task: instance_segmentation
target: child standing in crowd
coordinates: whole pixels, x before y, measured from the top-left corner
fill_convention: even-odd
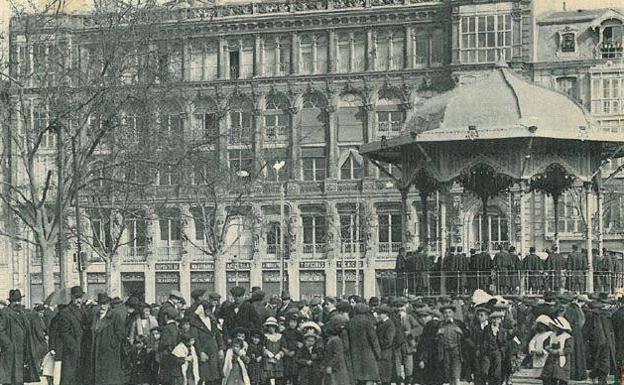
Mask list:
[[[277,332],[279,326],[275,318],[269,317],[264,324],[265,331],[264,338],[264,375],[266,383],[272,385],[279,385],[283,384],[284,372],[283,361],[284,353],[282,350],[283,344],[282,335]]]
[[[551,318],[546,315],[540,315],[535,321],[535,335],[528,344],[528,351],[531,357],[531,365],[534,372],[538,374],[544,366],[548,355],[545,349],[546,341],[548,341],[552,333],[550,330],[550,326],[553,322]]]
[[[248,345],[247,356],[249,357],[248,374],[250,379],[251,385],[262,385],[264,382],[264,366],[263,357],[264,351],[263,336],[260,331],[252,331],[250,335],[250,342]]]
[[[230,347],[227,351],[225,357],[223,371],[224,378],[222,384],[225,385],[250,385],[251,383],[247,370],[246,363],[249,359],[243,351],[243,341],[236,337],[232,342]]]
[[[144,335],[136,335],[133,344],[129,359],[130,371],[130,383],[136,385],[144,385],[153,383],[154,379],[152,373],[152,369],[150,359],[151,354],[147,345],[147,337]]]
[[[316,346],[317,340],[320,337],[313,331],[308,331],[303,338],[303,346],[297,350],[296,359],[298,365],[298,369],[297,385],[320,385],[321,375],[320,363],[322,356],[322,351]]]
[[[183,333],[181,336],[181,341],[173,350],[172,355],[178,359],[177,362],[178,364],[177,369],[174,374],[174,385],[198,385],[199,381],[199,362],[194,347],[195,339],[187,334]]]
[[[327,325],[325,330],[328,337],[323,356],[324,360],[322,365],[325,371],[324,380],[324,385],[332,385],[351,384],[351,378],[347,364],[345,348],[341,336],[344,330],[343,325],[340,321],[332,320]]]

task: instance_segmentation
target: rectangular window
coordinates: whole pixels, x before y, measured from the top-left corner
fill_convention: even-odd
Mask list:
[[[238,111],[231,111],[229,115],[230,119],[229,139],[229,144],[249,144],[251,140],[252,115],[250,112]]]
[[[591,91],[591,110],[592,114],[601,115],[616,115],[624,113],[624,80],[619,73],[598,73],[592,74]]]
[[[147,222],[143,219],[128,219],[126,222],[126,226],[128,237],[128,243],[131,248],[144,247],[147,245]]]
[[[248,178],[251,174],[253,172],[252,168],[253,164],[253,157],[250,151],[244,150],[229,150],[228,155],[229,167],[232,172],[239,176],[243,178]]]
[[[97,218],[90,220],[92,229],[94,245],[99,248],[106,249],[110,249],[112,241],[111,238],[111,225],[110,221]]]
[[[283,144],[287,143],[289,138],[289,131],[290,127],[289,122],[290,117],[286,114],[276,114],[272,115],[265,115],[265,138],[266,142],[270,143],[274,143]]]
[[[356,252],[361,250],[361,244],[362,240],[361,236],[362,220],[364,220],[356,212],[340,213],[340,239],[342,246],[342,251],[347,253],[352,252]]]
[[[169,165],[162,165],[159,170],[159,186],[166,186],[175,185],[179,184],[180,180],[180,175],[178,171],[175,166]]]
[[[199,140],[205,140],[212,141],[216,140],[218,133],[218,123],[217,118],[215,113],[199,113],[194,115],[194,120],[193,135],[194,139]]]
[[[233,79],[238,79],[240,76],[240,64],[239,51],[237,50],[235,51],[230,51],[229,54],[230,74],[230,78]]]
[[[403,128],[404,114],[402,111],[378,111],[377,114],[378,127],[377,131],[377,135],[380,140],[382,136],[390,137],[395,136],[400,134]]]
[[[280,223],[276,222],[270,222],[266,231],[267,247],[267,254],[274,255],[279,255],[280,245],[281,240],[280,235]]]
[[[159,218],[160,236],[161,241],[168,241],[166,242],[175,241],[179,241],[181,238],[181,224],[179,218],[175,218],[165,217],[165,218]]]
[[[18,61],[18,77],[22,80],[26,80],[30,73],[30,55],[29,46],[20,46],[18,49],[19,54]]]
[[[325,179],[326,171],[326,159],[323,157],[307,157],[303,159],[303,179],[309,181],[321,181]]]
[[[378,222],[379,252],[398,252],[398,250],[401,246],[402,230],[401,215],[398,213],[380,213],[378,216]]]
[[[349,32],[337,34],[337,44],[338,53],[337,64],[337,68],[338,72],[361,72],[365,70],[366,66],[366,37],[365,33]]]
[[[324,251],[324,247],[326,240],[326,230],[325,217],[321,215],[302,215],[303,229],[303,235],[304,253],[309,254],[321,253]]]
[[[512,58],[511,50],[512,46],[512,26],[510,14],[498,14],[494,15],[487,15],[465,16],[461,18],[460,58],[462,63],[481,63],[494,62],[498,60],[500,55],[504,55],[505,60],[508,61]]]

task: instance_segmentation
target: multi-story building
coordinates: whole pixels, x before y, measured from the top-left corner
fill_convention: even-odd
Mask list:
[[[242,173],[255,158],[286,162],[280,171],[268,166],[249,204],[261,217],[261,225],[248,228],[242,222],[233,226],[235,245],[219,260],[211,259],[192,245],[203,241],[191,221],[182,221],[179,214],[193,212],[193,202],[178,195],[168,211],[155,213],[149,224],[139,220],[127,231],[135,235],[120,250],[120,263],[114,266],[113,293],[141,292],[148,302],[159,300],[173,287],[187,294],[199,286],[224,293],[231,285],[260,286],[273,294],[279,290],[281,238],[288,244],[287,286],[293,296],[338,295],[357,291],[369,297],[376,293],[376,276],[394,268],[394,259],[403,239],[411,249],[422,243],[418,238],[429,240],[432,253],[439,252],[440,223],[459,223],[450,243],[469,249],[487,239],[493,244],[515,242],[510,233],[508,198],[493,199],[485,219],[479,201],[458,188],[430,197],[430,218],[422,218],[420,197],[414,190],[407,195],[407,215],[402,218],[401,197],[389,175],[401,174],[386,164],[384,173],[357,153],[358,145],[399,134],[417,118],[420,101],[448,89],[454,81],[469,81],[503,60],[536,82],[561,89],[590,109],[608,130],[621,127],[623,94],[620,60],[622,47],[622,14],[612,9],[534,15],[530,0],[491,1],[463,0],[303,0],[299,2],[274,2],[219,4],[212,6],[163,8],[157,19],[170,51],[163,59],[181,96],[165,114],[170,127],[190,137],[203,130],[217,130],[223,137],[217,151],[220,160]],[[53,45],[32,47],[23,36],[24,27],[17,18],[11,25],[14,73],[35,71],[39,54],[47,58],[54,52]],[[530,195],[531,234],[526,242],[546,248],[552,240],[552,211],[543,195]],[[30,293],[31,301],[41,300],[41,274],[32,250],[25,248],[13,283]],[[87,26],[72,21],[63,31],[67,44],[78,58],[88,49]],[[156,184],[166,193],[168,186],[193,182],[192,170],[161,170]],[[564,205],[562,235],[581,240],[580,217],[571,205]],[[89,293],[107,289],[103,263],[93,260],[86,273]],[[452,199],[457,218],[439,221],[438,199]],[[609,236],[617,239],[621,213],[612,209],[607,217]],[[284,226],[280,226],[280,200],[283,188],[286,207]],[[32,125],[46,118],[34,111]],[[193,237],[192,242],[184,241],[180,231]],[[484,219],[488,224],[487,238],[482,233]]]

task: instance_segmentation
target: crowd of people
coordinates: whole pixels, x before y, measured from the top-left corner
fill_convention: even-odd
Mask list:
[[[10,290],[8,302],[0,302],[0,384],[16,384],[43,381],[56,385],[111,385],[134,384],[187,385],[331,385],[389,384],[456,385],[461,381],[482,385],[511,384],[513,373],[523,367],[546,385],[562,385],[571,380],[593,379],[603,385],[624,357],[624,299],[601,293],[589,296],[565,291],[549,292],[540,297],[499,296],[477,289],[470,296],[396,297],[364,299],[355,295],[345,299],[315,297],[309,301],[295,301],[286,293],[268,298],[258,286],[249,293],[242,287],[231,288],[229,299],[222,302],[219,294],[194,290],[188,303],[178,291],[171,291],[166,302],[159,305],[149,305],[134,297],[123,300],[100,293],[95,300],[87,300],[81,286],[70,289],[71,300],[57,306],[37,305],[32,309],[25,309],[19,289]]]
[[[520,294],[520,286],[528,293],[540,293],[544,291],[565,289],[576,292],[584,291],[586,286],[586,272],[588,268],[588,252],[574,244],[570,253],[560,253],[556,246],[538,253],[535,247],[531,247],[528,254],[523,256],[512,246],[499,245],[498,249],[492,258],[490,251],[484,250],[479,252],[475,249],[469,250],[469,255],[465,254],[462,247],[450,247],[442,258],[427,255],[422,247],[413,252],[406,252],[404,248],[400,248],[396,261],[397,285],[396,292],[401,293],[405,291],[412,293],[438,293],[442,292],[468,294],[479,288],[485,289],[494,284],[499,292],[505,294]],[[613,291],[618,285],[615,273],[622,272],[621,264],[614,254],[605,249],[600,252],[594,248],[592,255],[595,289],[601,291]]]

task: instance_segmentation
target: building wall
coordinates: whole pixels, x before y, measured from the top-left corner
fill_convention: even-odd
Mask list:
[[[225,163],[233,161],[236,154],[287,161],[288,176],[266,175],[249,203],[262,219],[258,232],[246,235],[242,246],[234,245],[222,260],[212,261],[187,242],[162,240],[157,213],[148,227],[153,242],[121,250],[120,262],[113,267],[112,293],[122,295],[142,290],[148,303],[159,300],[170,288],[179,288],[188,296],[192,288],[202,285],[223,293],[232,285],[263,286],[272,293],[279,289],[279,261],[268,234],[281,219],[279,213],[282,182],[287,182],[285,191],[287,240],[290,246],[287,274],[289,288],[293,297],[342,293],[343,264],[349,293],[358,283],[367,297],[376,294],[376,274],[394,268],[393,260],[404,235],[412,249],[421,243],[418,235],[428,234],[432,255],[440,252],[441,223],[448,224],[449,246],[468,248],[478,246],[480,203],[457,186],[448,193],[430,197],[430,219],[422,219],[422,205],[416,191],[408,196],[407,232],[400,228],[401,198],[389,178],[358,156],[357,145],[397,134],[408,128],[421,100],[442,91],[450,79],[477,74],[503,59],[519,66],[527,76],[548,87],[559,86],[558,77],[578,77],[577,99],[586,105],[591,104],[589,65],[591,42],[579,41],[577,59],[557,56],[552,36],[562,24],[539,23],[534,31],[530,2],[524,0],[504,2],[422,2],[332,1],[325,3],[313,1],[294,5],[264,3],[224,5],[206,9],[180,9],[164,14],[162,18],[180,21],[161,25],[176,90],[174,114],[188,137],[195,135],[207,113],[218,112],[222,103],[229,100],[238,103],[240,114],[218,114],[216,128],[224,139],[218,146],[218,157]],[[526,194],[525,203],[531,226],[524,231],[525,246],[549,247],[552,237],[548,200],[537,194]],[[190,169],[163,171],[155,181],[158,193],[171,198],[179,212],[191,212],[194,203],[171,185],[195,183]],[[517,244],[520,238],[511,222],[516,205],[508,196],[502,196],[488,210],[499,242]],[[339,244],[341,222],[353,215],[357,206],[369,222],[361,244]],[[67,35],[74,57],[81,60],[89,54],[89,34],[78,24]],[[92,260],[87,275],[90,296],[105,288],[104,264]],[[20,38],[20,26],[15,22],[13,54],[20,58],[34,58],[36,51]],[[17,285],[32,289],[32,300],[36,302],[40,275],[32,272],[29,283],[25,273]],[[580,237],[575,215],[571,213],[569,238]],[[32,70],[33,60],[16,60],[13,69],[18,76],[22,65]],[[322,242],[305,242],[313,238],[318,227],[327,235]],[[22,250],[22,256],[30,252],[33,272],[41,265],[32,251]],[[441,203],[448,204],[446,220],[439,218]],[[245,130],[232,130],[235,119],[242,119]],[[185,234],[193,234],[193,222],[184,222]],[[533,50],[537,50],[537,63],[530,63]],[[180,177],[174,184],[172,174]]]

